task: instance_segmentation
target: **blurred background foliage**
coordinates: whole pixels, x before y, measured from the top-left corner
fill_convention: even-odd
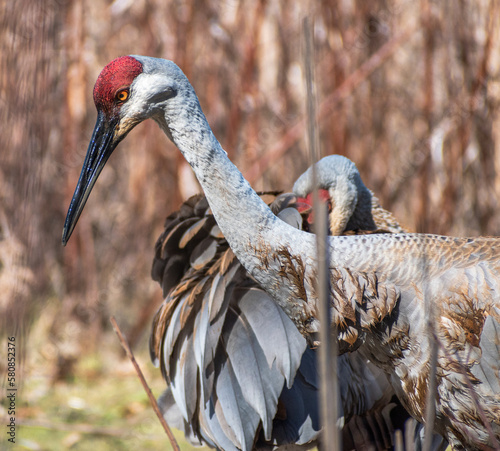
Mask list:
[[[356,163],[365,182],[402,223],[414,231],[460,235],[499,235],[500,161],[500,2],[496,0],[355,0],[351,1],[247,0],[114,0],[0,0],[0,311],[2,350],[7,336],[17,337],[17,375],[22,388],[19,418],[27,437],[41,437],[36,425],[50,432],[51,408],[42,402],[48,398],[69,409],[68,417],[58,419],[80,424],[56,440],[76,450],[87,423],[96,427],[111,420],[90,414],[71,419],[71,412],[83,409],[81,401],[100,385],[126,405],[113,418],[126,418],[137,397],[147,405],[138,382],[123,382],[122,351],[110,328],[109,316],[114,314],[153,381],[157,395],[164,383],[147,359],[147,338],[152,317],[161,300],[160,290],[149,278],[154,244],[168,213],[199,188],[183,158],[152,121],[139,125],[116,151],[99,180],[69,244],[63,249],[60,240],[65,214],[79,174],[96,115],[92,99],[93,84],[102,67],[120,54],[140,54],[173,59],[190,78],[213,130],[232,159],[256,189],[290,190],[294,180],[311,162],[305,144],[305,96],[302,21],[308,15],[314,23],[316,88],[322,154],[344,154]],[[127,449],[127,441],[113,443],[112,433],[101,449]],[[73,390],[82,391],[77,401],[58,397]],[[103,413],[115,402],[100,396]],[[36,440],[26,439],[25,446],[42,449]],[[0,368],[4,382],[5,359],[0,360]]]

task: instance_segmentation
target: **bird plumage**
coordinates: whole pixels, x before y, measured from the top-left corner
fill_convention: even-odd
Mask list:
[[[166,299],[155,316],[150,344],[152,360],[159,366],[170,385],[160,403],[170,422],[184,428],[187,436],[224,449],[249,449],[253,446],[314,445],[319,437],[319,417],[317,372],[315,351],[306,347],[306,342],[289,319],[246,271],[235,257],[217,226],[205,197],[199,195],[191,198],[167,218],[164,231],[157,242],[152,274],[162,287]],[[402,428],[409,415],[398,402],[385,374],[357,353],[341,355],[338,361],[342,419],[345,450],[372,447],[376,449],[392,449],[395,428]],[[301,227],[312,215],[306,192],[303,199],[291,194],[277,196],[268,192],[265,196],[274,214]],[[336,195],[336,205],[347,202],[351,205],[341,211],[356,216],[361,229],[350,233],[368,233],[363,228],[383,230],[388,224],[382,221],[374,222],[370,209],[371,197],[352,203]],[[334,185],[339,191],[352,182],[347,178],[356,167],[331,173],[329,185]],[[219,399],[226,399],[228,391],[239,394],[241,402],[232,408]],[[320,167],[333,160],[344,160],[339,156],[331,156],[319,163]],[[179,422],[171,412],[177,408],[184,421]]]
[[[315,166],[315,174],[313,174],[313,167],[308,168],[295,182],[293,188],[294,193],[304,198],[311,197],[311,194],[316,187],[321,190],[326,190],[328,193],[327,197],[331,205],[329,216],[329,225],[331,236],[341,235],[348,231],[362,230],[373,231],[379,228],[381,232],[392,233],[402,233],[407,231],[398,222],[392,213],[386,210],[380,205],[379,201],[364,184],[357,168],[353,162],[347,158],[339,155],[333,155],[322,158]]]
[[[500,396],[497,391],[499,354],[498,349],[500,321],[500,240],[496,238],[457,238],[426,235],[372,234],[374,235],[330,237],[330,251],[332,296],[331,313],[340,335],[340,349],[349,350],[360,346],[369,358],[391,376],[391,381],[402,401],[417,419],[423,420],[429,376],[430,351],[434,338],[429,332],[424,312],[428,304],[434,308],[436,333],[439,340],[437,377],[438,389],[435,429],[446,436],[456,449],[478,449],[495,446],[500,436]],[[148,118],[154,119],[179,149],[193,169],[203,189],[218,224],[234,253],[247,270],[292,320],[306,339],[311,340],[319,327],[317,312],[315,239],[309,234],[289,226],[275,216],[230,161],[209,127],[192,86],[179,68],[170,61],[134,55],[143,70],[133,78],[125,101],[121,100],[121,91],[116,91],[110,109],[100,107],[95,131],[63,231],[63,242],[67,242],[97,177],[114,148],[137,123]],[[461,370],[466,373],[481,406],[477,407]],[[114,81],[101,76],[102,85],[114,87]],[[482,417],[490,421],[490,433]]]
[[[166,298],[154,319],[150,345],[153,360],[159,364],[186,423],[186,427],[197,439],[222,449],[249,449],[263,444],[308,443],[315,440],[319,432],[319,421],[316,408],[316,380],[313,351],[309,350],[301,365],[306,346],[305,340],[282,311],[246,272],[234,255],[219,230],[205,198],[199,194],[185,202],[180,210],[167,218],[164,232],[157,242],[152,275],[162,286]],[[285,388],[312,394],[302,399],[303,404],[288,412],[287,422],[296,421],[297,425],[286,425],[277,418],[278,399]],[[296,435],[287,438],[286,427]],[[171,271],[172,266],[181,270],[176,274]]]

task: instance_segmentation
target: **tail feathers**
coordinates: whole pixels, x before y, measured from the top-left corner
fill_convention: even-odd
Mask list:
[[[302,445],[306,448],[315,446],[320,436],[319,397],[319,388],[317,378],[317,369],[316,352],[308,348],[304,353],[292,387],[283,389],[278,402],[278,411],[273,421],[272,438],[267,444],[262,438],[257,442],[257,450],[270,444],[284,446],[293,444]]]

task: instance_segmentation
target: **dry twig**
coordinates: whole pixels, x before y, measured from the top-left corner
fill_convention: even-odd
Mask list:
[[[305,40],[304,65],[306,76],[307,130],[309,149],[313,171],[314,189],[313,205],[317,214],[318,226],[316,232],[316,241],[318,269],[319,318],[321,326],[320,331],[321,346],[319,351],[320,373],[321,412],[322,430],[322,445],[326,451],[336,451],[341,448],[340,435],[337,425],[338,415],[337,407],[338,403],[338,384],[336,363],[337,349],[336,340],[331,338],[336,335],[336,331],[332,331],[330,313],[330,297],[328,251],[328,239],[327,235],[328,213],[325,205],[320,202],[319,198],[315,164],[320,158],[319,140],[316,110],[316,99],[314,89],[314,43],[312,27],[308,16],[303,20],[303,31]]]
[[[155,398],[145,379],[143,374],[131,350],[114,317],[111,317],[110,320],[124,350],[131,361],[146,392],[149,398],[154,410],[160,421],[170,441],[174,451],[181,451],[174,436],[165,419],[161,413],[159,407]]]

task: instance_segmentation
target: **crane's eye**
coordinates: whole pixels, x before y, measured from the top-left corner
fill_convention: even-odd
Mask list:
[[[116,100],[120,103],[122,103],[126,101],[129,97],[129,90],[127,89],[122,89],[116,93]]]

